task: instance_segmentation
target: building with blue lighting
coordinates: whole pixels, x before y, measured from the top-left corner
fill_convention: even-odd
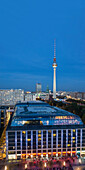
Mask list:
[[[20,103],[15,106],[15,111],[8,125],[6,132],[6,158],[9,159],[15,159],[39,157],[43,158],[46,157],[46,158],[63,156],[68,155],[72,155],[70,156],[77,155],[84,156],[85,154],[85,126],[81,120],[80,117],[74,114],[58,108],[56,107],[50,106],[49,104],[39,101],[29,101],[31,102],[24,103]]]

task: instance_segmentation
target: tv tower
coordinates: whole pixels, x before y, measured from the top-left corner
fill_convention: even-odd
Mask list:
[[[52,65],[54,70],[53,83],[53,97],[55,100],[56,96],[56,69],[57,65],[56,60],[56,40],[54,40],[54,54],[53,65]]]

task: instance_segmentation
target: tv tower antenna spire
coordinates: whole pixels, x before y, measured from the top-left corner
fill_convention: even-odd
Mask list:
[[[54,39],[54,58],[56,58],[56,39]]]

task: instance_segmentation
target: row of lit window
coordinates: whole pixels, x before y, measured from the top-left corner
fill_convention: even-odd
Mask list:
[[[8,135],[12,135],[15,134],[15,132],[8,132]],[[51,130],[48,130],[48,134],[49,133],[53,132]],[[41,131],[39,129],[38,134],[41,134]],[[76,132],[76,130],[74,128],[72,131],[74,132]],[[61,133],[61,130],[58,130],[58,133]],[[26,131],[22,131],[25,135],[26,133]],[[31,134],[31,131],[28,131],[28,134]],[[21,133],[21,131],[18,132],[17,133],[18,134],[20,134]],[[47,132],[45,131],[43,131],[43,134]],[[71,130],[68,130],[68,132],[72,132],[71,131]],[[63,132],[66,132],[66,130],[63,130]],[[55,131],[56,133],[56,130],[54,130],[53,131],[54,132]],[[32,131],[35,132],[36,135],[36,131]],[[80,133],[80,130],[79,131]]]

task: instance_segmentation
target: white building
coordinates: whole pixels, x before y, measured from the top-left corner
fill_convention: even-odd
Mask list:
[[[67,95],[71,97],[71,98],[78,99],[85,100],[85,92],[67,92]]]
[[[9,90],[0,90],[0,105],[14,105],[18,102],[23,102],[24,100],[24,90],[20,89],[14,89],[16,90],[11,89]]]
[[[33,99],[33,94],[30,92],[26,92],[25,95],[25,101],[32,101]]]

